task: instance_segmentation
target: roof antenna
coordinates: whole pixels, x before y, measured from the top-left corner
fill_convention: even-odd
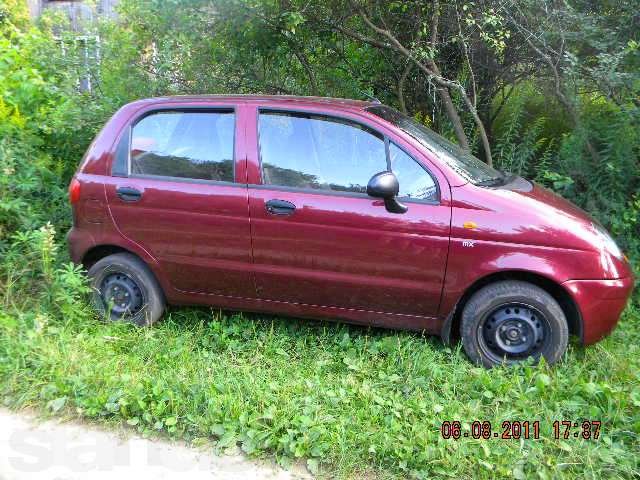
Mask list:
[[[367,98],[373,102],[371,103],[378,104],[382,104],[382,102],[377,98],[371,94],[363,90],[361,90],[360,93]]]

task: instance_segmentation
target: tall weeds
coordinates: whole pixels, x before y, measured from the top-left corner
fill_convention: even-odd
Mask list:
[[[530,178],[554,190],[588,211],[612,231],[623,248],[637,265],[640,258],[640,209],[640,146],[639,109],[630,107],[621,107],[601,99],[581,98],[584,123],[580,128],[568,129],[561,116],[553,117],[553,104],[547,105],[541,110],[544,98],[532,88],[525,88],[511,100],[498,122],[496,148],[496,164],[500,169]],[[595,144],[600,160],[596,162],[586,152],[587,137]]]

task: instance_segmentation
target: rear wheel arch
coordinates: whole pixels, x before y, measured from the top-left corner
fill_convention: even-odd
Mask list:
[[[106,257],[115,254],[122,253],[131,254],[144,263],[160,286],[166,299],[168,289],[170,289],[170,285],[166,283],[161,271],[154,257],[150,256],[143,250],[139,251],[116,244],[105,243],[93,246],[83,255],[81,262],[83,267],[87,272],[97,262]]]
[[[466,304],[473,294],[489,284],[506,280],[518,280],[530,283],[541,288],[551,295],[559,304],[566,317],[570,335],[576,335],[582,343],[583,333],[582,319],[578,307],[568,291],[555,281],[545,276],[532,272],[515,270],[494,273],[478,279],[470,286],[466,290],[447,317],[441,331],[441,337],[445,343],[451,343],[460,339],[461,314]]]
[[[93,247],[86,252],[82,258],[82,264],[85,270],[89,270],[96,262],[110,255],[118,253],[128,253],[134,255],[144,261],[141,257],[134,252],[120,246],[104,244],[106,245],[98,245]]]

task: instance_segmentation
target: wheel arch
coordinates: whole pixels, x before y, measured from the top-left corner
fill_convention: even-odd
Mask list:
[[[583,336],[583,330],[582,319],[579,308],[568,291],[555,281],[543,275],[528,271],[511,270],[492,273],[478,279],[468,287],[447,316],[441,330],[441,337],[444,342],[449,344],[459,339],[461,313],[470,297],[476,292],[485,286],[498,281],[509,280],[519,280],[533,284],[541,288],[551,295],[559,304],[566,316],[570,335],[577,335],[582,342]]]
[[[96,245],[86,251],[81,260],[83,268],[87,271],[98,261],[110,255],[121,253],[126,253],[132,255],[138,259],[146,266],[153,277],[160,287],[164,300],[167,301],[167,290],[169,285],[165,284],[163,277],[152,257],[146,257],[142,252],[138,252],[134,249],[130,249],[116,244],[108,244],[104,244]]]
[[[121,246],[108,244],[94,246],[85,252],[82,258],[81,262],[85,270],[89,270],[96,262],[107,256],[118,253],[128,253],[134,255],[144,261],[137,253]]]

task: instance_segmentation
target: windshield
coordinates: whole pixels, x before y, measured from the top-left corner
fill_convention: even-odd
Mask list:
[[[366,110],[391,123],[410,135],[445,162],[454,170],[469,182],[478,185],[494,185],[503,183],[504,175],[489,166],[468,152],[409,117],[392,108],[381,105],[366,108]]]

